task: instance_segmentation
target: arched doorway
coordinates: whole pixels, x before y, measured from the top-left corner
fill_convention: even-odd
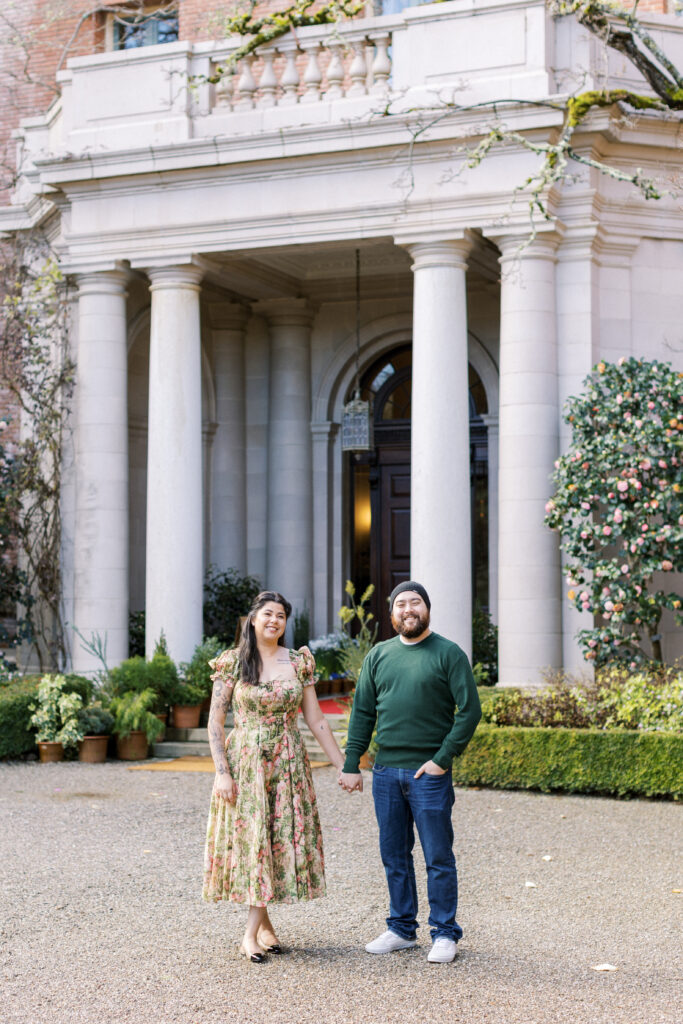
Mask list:
[[[386,639],[392,635],[386,597],[397,583],[410,577],[410,458],[412,350],[408,344],[384,354],[369,366],[361,377],[361,396],[373,402],[375,448],[372,452],[347,455],[349,472],[351,577],[361,593],[371,581],[376,587],[371,607],[379,623],[379,639]],[[486,392],[476,371],[469,365],[470,411],[470,482],[472,521],[472,598],[488,608],[488,456],[487,429],[483,417],[487,412]]]

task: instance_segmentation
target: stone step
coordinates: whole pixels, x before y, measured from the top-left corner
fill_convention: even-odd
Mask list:
[[[167,759],[185,756],[211,756],[211,753],[209,745],[208,741],[165,741],[153,744],[152,751],[154,758],[160,758]]]

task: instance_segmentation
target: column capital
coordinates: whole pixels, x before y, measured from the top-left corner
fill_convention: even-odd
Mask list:
[[[312,436],[314,441],[329,440],[334,439],[341,425],[333,421],[320,421],[318,422],[311,422],[310,427]]]
[[[213,330],[233,330],[240,331],[244,328],[249,317],[249,309],[237,302],[209,303],[208,310],[210,323]]]
[[[148,268],[147,273],[150,280],[150,291],[157,291],[167,289],[188,289],[196,291],[200,291],[200,283],[204,273],[203,269],[192,264],[176,265],[152,267]]]
[[[411,270],[415,271],[430,267],[450,267],[463,270],[467,270],[467,258],[473,246],[473,235],[467,230],[461,238],[450,238],[437,240],[403,243],[397,238],[396,243],[406,249],[414,260]]]
[[[261,300],[255,303],[252,308],[254,312],[265,317],[270,324],[289,326],[311,326],[313,319],[313,312],[310,308],[305,298],[285,297]]]
[[[484,235],[496,244],[502,253],[498,261],[502,264],[523,260],[536,259],[556,260],[558,247],[564,234],[564,227],[556,223],[553,227],[546,230],[541,230],[534,234],[529,231],[520,230],[519,225],[509,229],[494,228],[484,231]]]
[[[80,296],[87,295],[112,295],[126,297],[126,288],[130,275],[129,271],[123,268],[110,270],[82,273],[74,275]]]

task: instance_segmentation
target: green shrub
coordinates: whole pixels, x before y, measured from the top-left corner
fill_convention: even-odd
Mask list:
[[[158,648],[152,658],[147,664],[147,684],[157,695],[156,711],[162,712],[174,702],[177,688],[179,684],[178,672],[173,661],[167,653],[162,653]]]
[[[202,701],[210,697],[212,692],[212,683],[211,676],[213,671],[208,662],[216,657],[226,648],[217,637],[209,637],[196,647],[190,663],[180,663],[180,674],[188,684],[201,694]]]
[[[31,705],[36,702],[39,677],[26,677],[5,682],[0,687],[0,758],[16,758],[33,750],[36,744],[35,733],[30,725]]]
[[[477,685],[483,684],[494,685],[498,680],[498,629],[493,623],[489,614],[476,602],[473,609],[472,632],[473,651],[472,656],[473,668]]]
[[[597,673],[594,681],[587,680],[575,681],[559,672],[548,688],[526,693],[516,689],[501,689],[493,703],[487,703],[483,710],[484,721],[499,726],[550,727],[616,729],[636,729],[648,731],[683,732],[683,670],[663,667],[633,674],[623,666],[615,665]]]
[[[64,676],[65,682],[64,693],[74,693],[80,696],[84,705],[92,701],[94,688],[92,680],[84,676],[72,673],[69,673]]]
[[[148,688],[149,684],[148,664],[143,656],[135,656],[125,660],[109,671],[109,677],[108,690],[114,698],[128,692],[139,693]]]
[[[102,707],[101,702],[95,702],[81,709],[78,715],[81,727],[85,736],[98,736],[111,734],[114,724],[114,717],[109,711]]]
[[[221,572],[214,567],[210,567],[207,571],[204,584],[204,602],[203,611],[205,635],[218,637],[224,649],[233,644],[239,619],[247,614],[255,598],[261,589],[259,580],[252,576],[241,576],[234,568]]]
[[[529,789],[547,792],[558,791],[626,796],[666,797],[676,799],[683,797],[683,736],[668,733],[584,730],[480,725],[466,750],[453,764],[453,779],[456,785],[472,785],[508,789]]]

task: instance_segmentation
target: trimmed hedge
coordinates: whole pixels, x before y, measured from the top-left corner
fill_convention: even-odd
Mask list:
[[[676,799],[683,797],[683,735],[659,732],[610,731],[480,725],[465,752],[453,763],[453,780],[456,785],[539,790],[545,792],[559,791],[624,796],[666,797]]]
[[[31,728],[29,722],[31,715],[29,705],[36,699],[39,681],[38,677],[31,677],[27,679],[9,683],[0,687],[0,758],[13,758],[18,757],[35,749],[36,745],[35,733]]]

